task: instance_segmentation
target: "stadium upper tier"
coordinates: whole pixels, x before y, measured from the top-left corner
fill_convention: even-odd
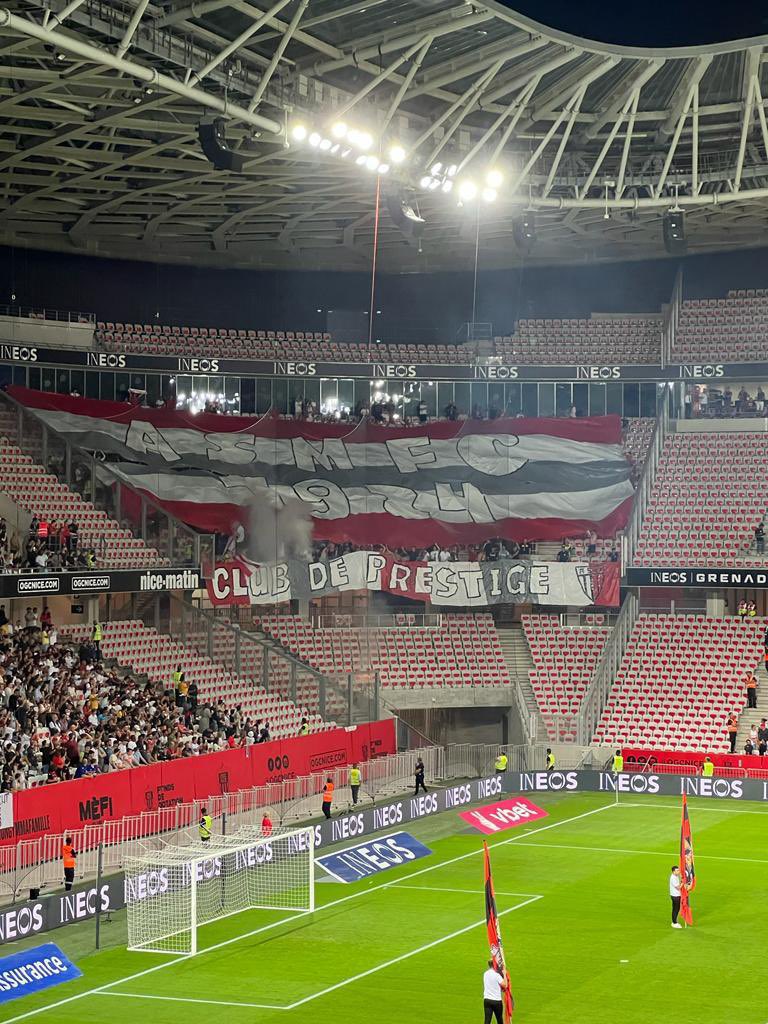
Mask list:
[[[634,564],[640,566],[664,566],[673,565],[708,566],[713,564],[735,567],[765,563],[765,556],[755,551],[754,527],[765,517],[768,504],[768,435],[761,433],[708,432],[699,434],[680,433],[671,435],[666,439],[634,557]]]
[[[202,355],[238,358],[344,362],[349,361],[369,361],[372,349],[367,343],[336,343],[327,332],[273,331],[218,328],[204,328],[98,322],[95,335],[96,341],[108,351],[155,354]],[[376,345],[372,346],[377,358],[400,363],[428,362],[465,364],[475,359],[474,347],[453,345]]]
[[[458,344],[417,344],[338,342],[328,332],[239,329],[98,321],[94,341],[107,351],[155,355],[198,355],[263,360],[291,360],[341,362],[365,362],[374,359],[401,364],[471,364],[478,358],[495,357],[507,363],[526,365],[615,364],[658,365],[662,360],[662,333],[665,321],[662,314],[595,314],[588,318],[542,318],[518,320],[514,334],[495,336],[487,341]],[[761,360],[765,359],[765,338],[768,327],[768,289],[731,290],[725,298],[689,299],[682,301],[674,341],[668,360],[710,362]]]
[[[768,332],[768,289],[730,291],[725,299],[696,299],[684,301],[676,340],[675,353],[683,361],[714,362],[730,361],[739,362],[751,360],[764,361],[766,357],[766,336]]]

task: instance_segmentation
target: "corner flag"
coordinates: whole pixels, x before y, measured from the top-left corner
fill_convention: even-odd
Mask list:
[[[510,978],[505,962],[494,892],[488,845],[484,842],[485,905],[486,909],[486,920],[490,952],[494,967],[505,980],[507,986],[503,991],[504,1018],[505,1024],[509,1024],[514,1008],[514,1001],[512,996]]]
[[[690,893],[695,889],[696,879],[690,822],[688,812],[686,795],[682,796],[682,821],[681,826],[680,849],[681,900],[680,913],[687,925],[692,925],[692,913],[689,899]]]

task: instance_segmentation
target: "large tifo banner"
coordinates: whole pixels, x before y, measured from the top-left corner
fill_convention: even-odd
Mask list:
[[[618,563],[578,562],[562,563],[531,558],[478,562],[411,562],[367,551],[355,551],[334,559],[309,562],[296,559],[261,565],[252,564],[241,560],[217,566],[206,583],[211,603],[219,606],[279,603],[291,600],[306,600],[347,591],[384,591],[439,606],[482,607],[498,603],[613,607],[619,605],[620,577]]]
[[[0,830],[0,846],[50,833],[58,834],[85,826],[253,787],[295,778],[397,752],[394,719],[343,729],[336,729],[197,757],[165,762],[78,780],[33,788],[13,793],[13,825]]]
[[[626,524],[633,494],[629,466],[621,448],[621,424],[618,416],[577,419],[505,419],[449,422],[390,428],[365,420],[355,426],[287,420],[269,414],[260,418],[193,414],[51,394],[11,386],[9,394],[78,446],[123,457],[127,462],[110,468],[179,518],[202,530],[230,533],[233,522],[248,519],[245,509],[260,497],[270,499],[278,508],[300,502],[315,521],[315,534],[328,540],[393,546],[474,543],[490,538],[557,539],[592,528],[607,537]]]

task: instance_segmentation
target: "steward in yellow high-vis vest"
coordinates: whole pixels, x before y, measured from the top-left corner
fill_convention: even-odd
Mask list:
[[[354,763],[350,769],[349,776],[349,782],[353,804],[357,804],[362,778],[361,772],[358,763]]]
[[[612,772],[617,773],[624,771],[624,759],[622,755],[620,750],[616,750],[616,752],[612,760]]]
[[[202,843],[206,843],[210,840],[212,833],[212,818],[205,807],[202,809],[198,827],[199,837]]]
[[[508,759],[506,755],[502,750],[497,757],[495,763],[495,770],[497,773],[506,772],[508,764]]]
[[[704,760],[702,767],[702,777],[709,778],[713,777],[714,773],[714,764],[711,759],[708,755]]]

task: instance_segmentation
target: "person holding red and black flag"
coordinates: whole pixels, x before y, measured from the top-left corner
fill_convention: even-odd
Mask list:
[[[483,986],[484,1024],[490,1024],[494,1016],[498,1024],[504,1024],[504,1002],[503,997],[508,987],[506,980],[495,967],[493,959],[488,959],[488,968],[483,975]]]
[[[486,922],[491,958],[488,962],[488,969],[484,974],[484,1024],[489,1024],[494,1016],[499,1024],[509,1024],[514,1008],[510,979],[505,963],[492,878],[488,845],[484,841],[484,865]]]
[[[688,813],[687,798],[683,794],[682,801],[682,813],[679,868],[680,876],[680,915],[688,926],[692,926],[692,913],[689,898],[696,885],[696,879],[690,822]]]

